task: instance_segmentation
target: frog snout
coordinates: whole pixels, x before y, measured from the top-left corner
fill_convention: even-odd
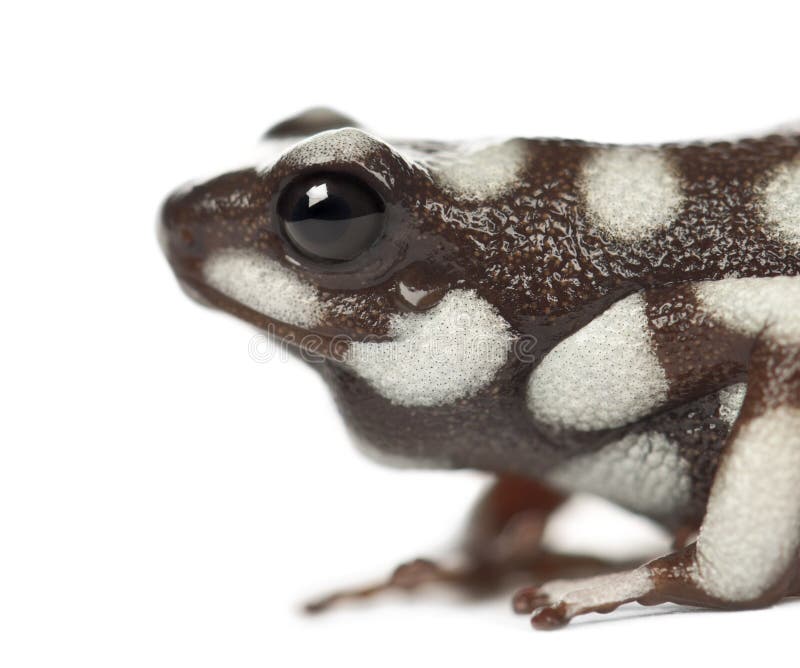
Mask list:
[[[162,206],[157,233],[158,239],[163,251],[177,272],[176,263],[197,252],[197,236],[196,225],[192,223],[187,195],[185,191],[178,190],[169,196]]]
[[[202,241],[202,224],[196,219],[191,190],[185,188],[176,191],[168,197],[162,206],[157,227],[157,236],[159,244],[174,272],[183,291],[194,300],[206,306],[211,305],[195,286],[202,272],[202,263],[206,254]]]
[[[206,284],[205,267],[206,261],[220,251],[232,248],[248,248],[254,243],[253,235],[256,228],[262,241],[268,236],[264,226],[270,193],[265,192],[259,173],[252,168],[224,174],[205,181],[194,181],[174,191],[162,205],[158,227],[159,242],[174,272],[186,290],[199,290],[204,293],[210,287]]]

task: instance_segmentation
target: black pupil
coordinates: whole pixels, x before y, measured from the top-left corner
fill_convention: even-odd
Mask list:
[[[385,205],[374,190],[356,178],[341,174],[330,173],[304,176],[290,184],[282,194],[278,204],[278,212],[282,220],[285,234],[298,251],[311,258],[339,262],[352,260],[371,247],[383,232]]]

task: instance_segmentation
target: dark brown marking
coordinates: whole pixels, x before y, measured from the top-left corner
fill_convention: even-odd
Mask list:
[[[714,320],[713,316],[698,306],[693,284],[683,284],[677,286],[647,291],[645,295],[647,315],[658,360],[665,372],[669,386],[669,401],[675,403],[684,403],[715,390],[745,380],[748,362],[753,343],[748,338],[726,328]]]
[[[800,563],[794,562],[779,579],[757,597],[751,600],[733,601],[719,599],[704,591],[690,575],[696,567],[696,544],[692,543],[683,549],[650,562],[648,566],[654,585],[653,590],[639,601],[644,605],[656,605],[669,602],[684,605],[723,609],[750,609],[770,606],[793,592],[793,586],[799,570]]]
[[[800,342],[796,345],[789,345],[778,343],[771,339],[768,333],[759,338],[754,347],[750,361],[748,390],[739,419],[745,421],[753,419],[772,409],[784,406],[800,409]]]

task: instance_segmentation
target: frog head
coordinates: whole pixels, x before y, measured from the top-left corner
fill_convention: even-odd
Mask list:
[[[511,332],[490,262],[480,249],[496,241],[504,223],[493,218],[501,208],[496,204],[524,166],[524,143],[519,140],[479,147],[429,142],[385,142],[337,113],[314,109],[276,125],[263,137],[262,148],[276,152],[258,164],[181,188],[168,198],[162,209],[160,236],[171,266],[186,290],[206,303],[225,310],[284,339],[304,351],[339,361],[350,355],[352,367],[380,389],[394,402],[435,403],[471,394],[504,363]],[[353,351],[365,352],[361,362],[352,362]],[[411,380],[407,371],[416,367],[417,375]]]

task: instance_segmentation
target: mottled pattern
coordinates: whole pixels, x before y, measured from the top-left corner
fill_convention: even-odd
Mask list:
[[[544,471],[576,451],[601,448],[613,435],[599,431],[592,444],[567,432],[559,438],[532,419],[537,403],[525,407],[525,382],[529,373],[555,344],[567,338],[625,295],[646,288],[647,318],[653,328],[653,353],[666,373],[668,400],[678,408],[745,377],[747,341],[697,326],[695,295],[687,287],[657,287],[734,276],[796,276],[800,270],[799,253],[765,219],[764,185],[779,166],[796,159],[800,151],[799,137],[773,137],[739,142],[624,150],[563,140],[517,140],[476,150],[436,142],[402,144],[399,150],[358,129],[331,129],[301,142],[267,171],[241,170],[178,193],[164,206],[174,267],[188,282],[203,283],[201,260],[219,249],[241,248],[272,258],[318,291],[321,313],[315,330],[326,335],[390,338],[390,321],[399,314],[432,305],[451,289],[473,290],[495,308],[534,353],[515,356],[473,396],[442,407],[397,409],[344,370],[331,369],[329,374],[352,428],[376,447],[406,458],[417,456],[449,466],[472,466],[494,470]],[[386,241],[346,267],[316,265],[297,255],[279,233],[274,207],[277,196],[296,171],[316,164],[355,173],[372,185],[388,205]],[[605,183],[619,189],[631,164],[648,168],[651,181],[668,169],[660,207],[649,211],[648,233],[630,243],[594,218],[601,201],[586,201],[587,175],[621,155],[623,169]],[[435,297],[418,306],[407,301],[408,286]],[[608,405],[619,405],[612,379]],[[487,183],[480,187],[481,169],[486,171]],[[646,193],[647,178],[636,188]],[[240,313],[263,326],[250,312]]]
[[[552,625],[588,611],[611,609],[623,599],[670,600],[724,605],[765,603],[783,595],[775,573],[794,567],[790,560],[760,560],[772,548],[784,556],[798,543],[791,530],[800,514],[795,457],[781,450],[795,436],[800,397],[800,176],[800,134],[737,141],[642,147],[619,147],[564,140],[522,139],[477,145],[417,141],[388,143],[354,127],[348,118],[318,110],[275,126],[269,140],[298,141],[276,159],[179,190],[164,205],[162,236],[170,262],[181,280],[203,299],[313,351],[352,433],[370,450],[390,460],[444,467],[468,467],[532,478],[560,478],[567,487],[600,492],[675,529],[699,526],[711,496],[712,518],[701,538],[701,561],[693,546],[614,579],[590,581],[582,594],[565,585],[552,596],[525,599],[547,605],[534,619]],[[373,189],[385,206],[383,234],[373,246],[351,261],[335,264],[306,258],[285,238],[276,209],[278,197],[294,178],[318,170],[345,173]],[[453,301],[486,315],[466,337],[455,336],[436,314]],[[454,348],[420,355],[416,343],[429,339],[461,347],[489,331],[497,357],[464,356]],[[759,531],[771,521],[784,534],[774,541]],[[778,464],[786,469],[775,478],[777,499],[769,498],[771,479]],[[741,532],[752,529],[759,539],[745,542]],[[369,351],[364,363],[352,362],[359,351]],[[750,565],[744,574],[736,570],[737,558]],[[242,263],[215,264],[221,258],[238,258]]]

